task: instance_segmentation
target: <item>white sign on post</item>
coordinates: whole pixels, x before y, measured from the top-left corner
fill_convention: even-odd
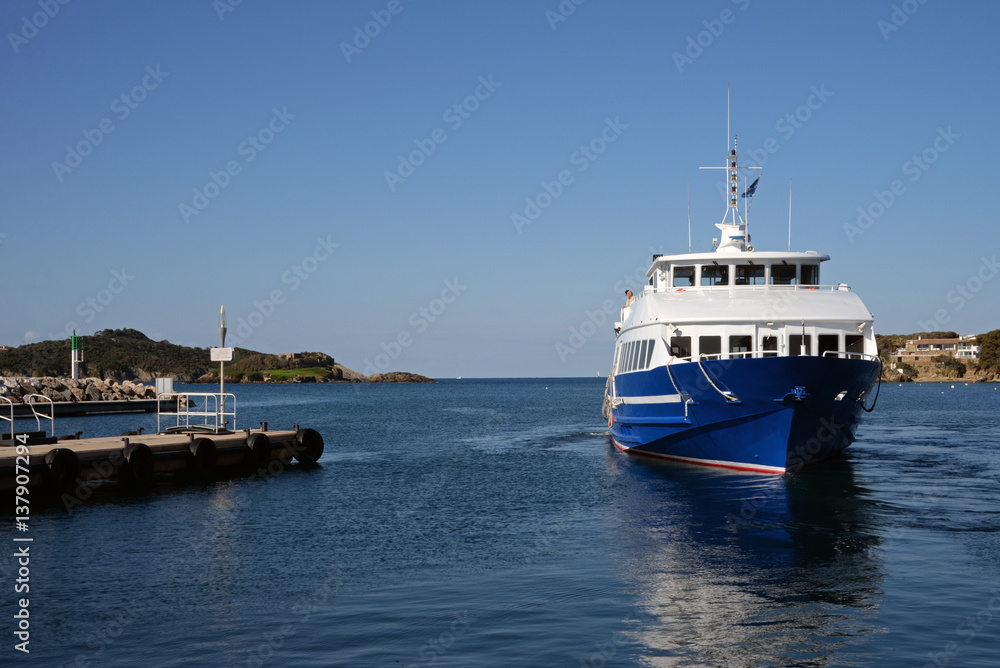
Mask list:
[[[233,361],[234,348],[230,347],[221,348],[217,347],[210,348],[211,361],[217,362]]]

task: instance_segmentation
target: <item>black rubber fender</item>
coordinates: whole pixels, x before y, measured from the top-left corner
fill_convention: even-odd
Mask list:
[[[270,461],[271,457],[271,443],[269,438],[266,434],[258,432],[250,435],[246,442],[247,449],[246,454],[246,464],[248,468],[255,469],[266,468]]]
[[[122,452],[124,463],[120,468],[120,473],[122,481],[128,484],[139,486],[145,486],[151,483],[155,472],[153,452],[145,443],[134,442],[127,445]]]
[[[308,428],[296,433],[295,438],[298,444],[292,448],[295,459],[300,463],[308,465],[315,464],[323,454],[324,448],[324,444],[322,436],[315,430]]]
[[[191,473],[197,477],[202,478],[210,478],[215,472],[217,461],[217,449],[215,444],[211,439],[205,438],[197,438],[189,445],[190,456],[188,460],[188,466]]]
[[[64,492],[74,489],[80,476],[81,469],[79,459],[75,452],[66,448],[55,448],[46,453],[44,459],[46,466],[46,483],[53,490],[57,492]]]

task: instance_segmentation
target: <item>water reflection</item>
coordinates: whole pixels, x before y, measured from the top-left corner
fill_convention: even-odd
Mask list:
[[[613,509],[612,524],[620,534],[618,557],[625,579],[632,583],[645,621],[634,634],[648,665],[826,665],[836,655],[836,665],[861,665],[860,645],[873,631],[884,574],[879,553],[874,508],[869,491],[856,483],[850,460],[842,459],[816,470],[782,476],[737,473],[624,457],[612,451],[607,460],[624,489]]]

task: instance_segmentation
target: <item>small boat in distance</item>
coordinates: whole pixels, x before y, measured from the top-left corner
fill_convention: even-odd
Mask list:
[[[757,252],[750,243],[745,205],[742,216],[738,204],[738,156],[735,142],[726,159],[727,208],[712,252],[654,256],[647,274],[648,284],[622,311],[621,321],[615,323],[616,341],[612,370],[606,385],[604,411],[613,444],[624,452],[712,466],[771,473],[800,469],[838,454],[854,441],[862,412],[873,410],[864,404],[882,369],[873,332],[873,316],[847,284],[823,285],[819,266],[830,257],[816,252]],[[760,176],[741,194],[745,202],[753,198]]]

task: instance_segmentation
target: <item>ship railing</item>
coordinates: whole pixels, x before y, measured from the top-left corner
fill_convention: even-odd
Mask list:
[[[672,363],[711,361],[786,356],[786,352],[769,349],[754,349],[746,351],[734,351],[726,353],[704,354],[680,357],[671,357]],[[855,359],[869,359],[875,361],[879,359],[877,355],[867,353],[827,350],[820,355],[826,357],[835,356],[840,358]]]
[[[736,359],[741,359],[783,356],[783,353],[776,350],[771,350],[756,349],[745,351],[734,351],[726,353],[707,354],[679,357],[675,356],[671,357],[672,362],[676,363],[687,362],[715,361],[719,360]]]
[[[226,393],[171,392],[157,394],[157,428],[158,434],[173,431],[202,431],[217,433],[235,430],[236,398],[234,394]],[[161,418],[174,417],[174,425],[161,429]],[[202,398],[201,407],[196,404],[194,398]],[[229,425],[228,417],[232,417],[232,428]],[[174,406],[174,410],[167,409]]]
[[[54,438],[55,433],[54,424],[54,403],[52,399],[42,394],[29,394],[24,397],[24,402],[31,409],[33,416],[36,420],[36,425],[39,431],[42,431],[40,419],[44,418],[50,420],[51,434]],[[47,415],[36,408],[36,404],[40,403],[48,402],[49,414]]]
[[[832,351],[828,350],[823,353],[822,357],[831,357],[835,356],[839,358],[850,359],[868,359],[874,361],[879,361],[880,359],[877,355],[866,353],[842,351]]]
[[[835,285],[786,285],[782,284],[752,285],[733,285],[729,284],[709,286],[661,286],[655,289],[654,292],[703,291],[725,290],[734,289],[752,291],[827,291],[835,292],[842,291],[851,291],[851,286],[842,283]]]

